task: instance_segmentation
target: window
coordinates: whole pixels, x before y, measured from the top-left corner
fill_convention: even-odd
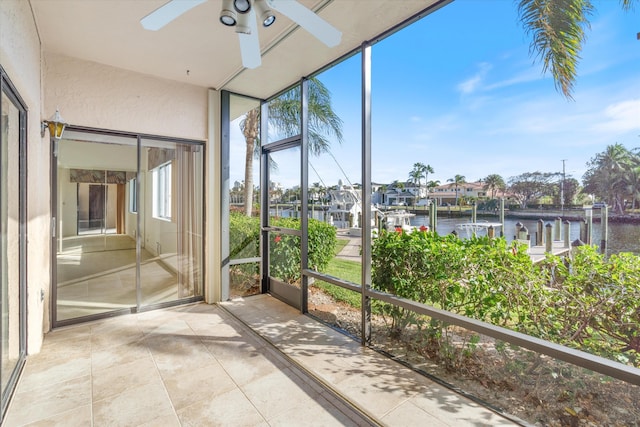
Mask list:
[[[171,172],[171,162],[168,162],[159,166],[153,170],[153,216],[160,219],[171,220],[171,206],[172,194],[171,189],[172,185]]]
[[[137,200],[137,178],[134,178],[129,181],[129,212],[132,213],[137,213],[138,211]]]

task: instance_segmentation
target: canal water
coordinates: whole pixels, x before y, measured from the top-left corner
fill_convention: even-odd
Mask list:
[[[640,225],[636,224],[626,224],[609,222],[607,244],[607,253],[631,252],[636,254],[640,254]],[[516,228],[516,223],[521,222],[528,230],[530,235],[535,239],[534,233],[536,233],[538,221],[534,220],[511,218],[505,218],[505,227],[504,234],[508,241],[513,240]],[[446,218],[438,217],[437,228],[436,230],[440,235],[449,234],[455,229],[461,237],[466,237],[465,232],[455,228],[458,224],[470,222],[469,218]],[[600,222],[594,222],[592,230],[592,243],[599,246],[602,239],[602,228]],[[570,239],[572,242],[579,239],[580,231],[580,225],[578,221],[574,221],[570,223]],[[416,226],[429,225],[429,217],[424,215],[418,215],[412,218],[412,225]],[[554,221],[545,221],[545,225],[550,222],[554,226]],[[496,219],[492,219],[488,222],[498,222]],[[483,222],[480,218],[477,222]]]
[[[607,240],[607,254],[623,252],[630,252],[640,255],[640,224],[625,224],[610,221]],[[508,241],[512,241],[515,235],[516,223],[520,222],[527,228],[534,242],[538,221],[530,219],[505,218],[505,224],[504,235]],[[441,235],[449,234],[455,229],[461,237],[466,237],[466,232],[456,229],[456,225],[470,222],[470,217],[448,218],[444,215],[438,215],[437,232]],[[594,221],[592,231],[592,243],[600,247],[602,230],[600,222]],[[580,225],[578,221],[571,221],[570,226],[570,238],[571,242],[579,239],[580,231]],[[418,227],[422,225],[429,226],[429,215],[417,215],[412,218],[411,225]],[[278,211],[278,215],[283,217],[298,216],[297,212],[284,209]],[[316,210],[309,214],[316,219],[323,221],[326,213],[322,210]],[[498,222],[497,217],[488,220],[487,222]],[[545,224],[550,223],[554,226],[554,221],[545,220]],[[275,215],[276,211],[272,209],[270,214]],[[483,222],[483,218],[479,218],[477,222]],[[561,239],[565,236],[561,232]]]

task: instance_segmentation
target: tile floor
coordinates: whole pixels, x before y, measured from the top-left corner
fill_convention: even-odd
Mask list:
[[[109,234],[111,235],[92,235],[68,237],[62,240],[64,251],[57,254],[57,317],[58,321],[123,309],[128,309],[136,305],[136,256],[135,241],[128,235]],[[142,298],[143,305],[148,305],[177,300],[179,296],[179,288],[176,273],[172,265],[175,254],[165,254],[157,257],[143,249],[141,253],[141,265],[140,270]]]
[[[479,426],[515,425],[510,421],[438,385],[317,322],[270,296],[262,295],[211,306],[203,303],[108,319],[56,330],[46,335],[42,352],[29,358],[7,413],[4,426],[205,426],[218,425],[241,426],[304,426],[363,425]],[[266,338],[257,335],[245,325],[249,325]]]

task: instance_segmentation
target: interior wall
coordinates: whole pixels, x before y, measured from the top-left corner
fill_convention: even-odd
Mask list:
[[[58,168],[58,196],[60,201],[58,209],[58,235],[63,238],[77,235],[77,222],[78,218],[77,199],[77,184],[70,182],[70,173],[68,168]]]
[[[51,216],[50,199],[50,162],[48,133],[43,139],[40,134],[40,125],[42,117],[41,90],[41,45],[29,2],[22,0],[0,0],[0,63],[28,107],[27,120],[27,231],[28,235],[27,258],[27,316],[27,346],[29,354],[38,352],[41,348],[43,336],[42,332],[50,328],[49,319],[50,261],[50,220]],[[11,307],[11,312],[18,307]]]

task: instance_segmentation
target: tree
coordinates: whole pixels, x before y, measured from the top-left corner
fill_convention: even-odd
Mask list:
[[[458,174],[453,178],[451,178],[446,181],[454,183],[455,191],[455,204],[457,207],[458,203],[458,187],[466,182],[466,177]]]
[[[564,184],[560,183],[554,190],[553,196],[553,200],[555,205],[562,205],[561,196],[564,195],[564,199],[565,203],[569,205],[574,204],[574,200],[580,191],[580,185],[579,181],[574,178],[567,176],[564,180]],[[560,190],[560,185],[564,185],[563,195]]]
[[[425,179],[425,186],[428,182],[428,173],[434,173],[434,168],[430,165],[426,165],[420,162],[418,162],[413,165],[413,169],[410,171],[409,176],[410,181],[418,184],[419,190],[422,189],[421,182],[423,175]],[[421,190],[419,192],[419,197],[421,197]],[[428,186],[427,188],[427,194],[428,192]]]
[[[411,170],[409,174],[409,181],[413,183],[418,185],[420,187],[423,174],[421,170],[417,168],[416,167],[417,163],[415,166],[414,164],[414,169]]]
[[[530,54],[534,55],[542,61],[544,74],[550,69],[554,80],[555,88],[561,90],[566,98],[571,99],[583,42],[586,40],[585,29],[589,29],[589,17],[595,11],[591,0],[519,0],[518,9],[519,18],[527,34],[531,35]],[[620,0],[623,9],[629,11],[638,0]]]
[[[526,208],[529,202],[540,197],[553,195],[554,181],[563,174],[559,173],[544,173],[537,171],[535,172],[527,172],[520,175],[509,178],[509,190],[519,201],[522,208]]]
[[[498,174],[491,174],[482,180],[484,183],[484,190],[491,190],[491,199],[495,199],[495,196],[498,191],[504,191],[506,188],[506,184],[503,178]]]
[[[625,148],[622,144],[617,143],[606,147],[605,151],[597,154],[587,163],[588,169],[583,176],[584,191],[594,195],[600,200],[604,200],[613,206],[614,211],[621,213],[624,211],[624,197],[629,194],[632,189],[628,186],[633,179],[632,169],[638,165],[638,156]]]
[[[427,164],[424,168],[425,181],[425,185],[427,185],[427,196],[428,198],[429,189],[428,182],[428,177],[429,173],[433,174],[434,172],[434,170],[432,166]]]
[[[329,150],[330,146],[329,138],[333,136],[340,144],[342,140],[342,120],[332,109],[330,91],[316,78],[311,78],[309,82],[308,107],[308,143],[310,155],[318,155]],[[300,133],[300,87],[297,86],[270,102],[268,116],[269,126],[280,133],[288,135],[296,135]],[[251,217],[253,206],[253,161],[259,151],[260,108],[258,107],[248,112],[240,123],[240,127],[246,142],[245,161],[245,214]]]
[[[635,209],[636,203],[640,194],[640,165],[638,161],[635,166],[631,167],[627,173],[625,179],[627,185],[626,189],[631,198],[631,202],[630,205],[631,209]]]

